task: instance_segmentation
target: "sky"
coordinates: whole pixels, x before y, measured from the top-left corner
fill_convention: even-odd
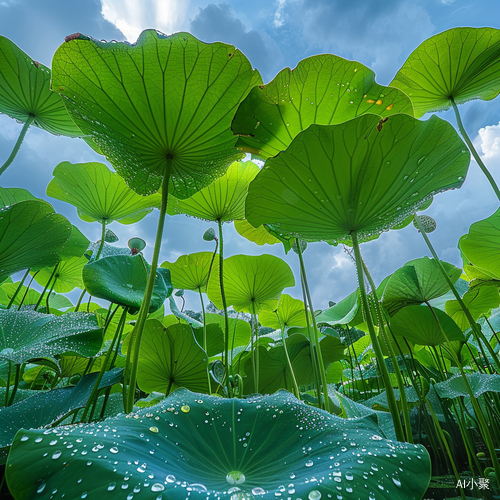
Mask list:
[[[6,36],[34,59],[50,67],[53,54],[66,35],[78,32],[100,39],[135,42],[142,29],[155,28],[168,34],[186,30],[204,42],[220,41],[234,45],[245,54],[267,84],[283,68],[296,66],[299,61],[315,54],[330,53],[362,63],[374,70],[378,84],[387,85],[412,51],[428,37],[454,27],[467,26],[500,28],[500,3],[496,0],[355,0],[234,0],[213,3],[196,0],[0,0],[0,35]],[[47,197],[46,189],[56,165],[62,161],[77,163],[93,161],[108,163],[81,140],[55,136],[31,126],[14,162],[0,179],[1,187],[23,187],[37,197],[46,199],[93,241],[100,239],[100,225],[82,222],[72,205]],[[430,237],[441,259],[462,266],[456,243],[472,223],[487,217],[496,211],[499,204],[489,184],[475,163],[471,162],[469,172],[461,189],[438,194],[426,213],[437,221],[437,229]],[[315,309],[325,309],[330,301],[338,302],[357,287],[356,272],[352,261],[342,248],[320,242],[309,244],[304,256]],[[376,284],[410,260],[430,254],[417,230],[411,225],[403,230],[385,232],[376,240],[362,244],[361,250]],[[477,149],[496,181],[500,184],[500,98],[488,102],[475,100],[460,106],[463,123]],[[204,242],[202,235],[211,224],[178,214],[167,218],[159,262],[173,261],[180,255],[213,249],[213,243]],[[294,271],[296,282],[300,284],[297,257],[292,251],[285,256],[281,245],[259,247],[240,237],[231,225],[224,225],[226,257],[238,254],[258,255],[265,253],[276,255],[287,261]],[[158,215],[156,210],[137,224],[127,226],[115,222],[109,226],[120,238],[118,245],[125,246],[128,239],[135,236],[143,238],[148,245],[143,254],[151,260]],[[0,164],[10,154],[22,126],[7,116],[0,114]],[[200,310],[196,296],[186,292],[188,308]],[[297,286],[284,292],[301,299],[301,289]],[[456,125],[453,113],[448,111],[438,115]]]

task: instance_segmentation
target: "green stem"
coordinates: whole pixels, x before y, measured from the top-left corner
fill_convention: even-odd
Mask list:
[[[150,273],[145,293],[138,316],[136,324],[132,333],[129,349],[133,349],[133,359],[129,381],[128,394],[126,404],[128,413],[132,412],[134,401],[139,353],[144,327],[147,317],[150,305],[155,279],[165,220],[166,210],[168,198],[168,190],[170,175],[170,170],[168,167],[165,172],[162,187],[162,200],[152,261]]]
[[[469,149],[478,165],[479,166],[490,183],[498,199],[500,200],[500,191],[496,183],[491,174],[481,159],[468,136],[462,123],[458,108],[453,98],[450,98],[457,122],[458,127]]]
[[[10,155],[4,164],[0,168],[0,176],[4,172],[13,161],[18,152],[23,141],[27,131],[36,116],[30,114],[22,129],[17,141]]]
[[[404,434],[391,380],[388,371],[372,320],[368,304],[367,296],[365,287],[362,260],[356,232],[352,232],[351,235],[355,257],[358,282],[363,309],[365,313],[365,317],[380,373],[384,383],[388,403],[395,429],[396,437],[398,441],[404,441]]]
[[[56,274],[59,263],[54,267],[54,268],[49,279],[40,296],[35,306],[34,310],[36,311],[40,304],[44,296],[46,291],[50,284],[55,274]]]
[[[98,260],[104,246],[105,238],[106,226],[106,222],[103,220],[101,223],[102,226],[101,237],[100,245],[97,252],[95,260]]]
[[[104,360],[102,364],[100,369],[99,374],[95,382],[90,396],[85,407],[81,420],[81,422],[85,422],[88,412],[97,394],[103,376],[107,369],[108,362],[113,351],[115,344],[119,339],[121,335],[125,321],[127,313],[127,308],[123,308],[123,311],[121,316],[116,330],[111,344],[107,352]],[[120,306],[117,305],[115,309],[112,313],[106,326],[107,327],[110,323],[112,318]]]
[[[419,230],[423,237],[440,270],[461,308],[468,320],[474,334],[477,342],[485,344],[489,352],[499,371],[500,371],[500,362],[493,349],[482,333],[479,327],[472,317],[469,310],[465,305],[463,301],[447,273],[433,246],[432,245],[418,216],[414,218]]]
[[[225,322],[225,335],[224,358],[225,378],[228,396],[232,397],[231,385],[229,378],[229,323],[228,318],[227,303],[224,290],[223,261],[223,239],[222,224],[219,218],[218,222],[219,240],[219,262],[220,284],[220,288],[223,306]]]
[[[86,292],[86,289],[83,289],[81,294],[80,294],[79,298],[75,307],[75,311],[73,312],[78,312],[80,306],[83,298]]]
[[[58,276],[59,275],[56,275],[49,291],[46,297],[46,314],[50,314],[49,300],[52,293],[54,289]]]
[[[14,403],[14,399],[17,392],[18,387],[20,380],[21,375],[24,371],[25,364],[16,364],[15,366],[16,370],[15,377],[14,386],[12,390],[11,397],[10,395],[8,406],[12,405]]]
[[[36,271],[31,278],[29,283],[21,300],[18,307],[18,310],[20,310],[29,291],[32,283],[39,271]]]
[[[256,393],[259,393],[260,364],[259,339],[259,333],[257,317],[255,313],[255,308],[253,305],[251,318],[252,326],[252,336],[255,335],[256,342],[255,343],[256,346],[255,351],[254,374],[254,389]]]
[[[24,275],[17,288],[13,295],[9,301],[8,305],[7,306],[7,310],[8,308],[9,310],[22,287],[27,276],[28,276],[30,269],[27,269],[27,270]]]
[[[482,411],[479,405],[471,387],[461,363],[453,350],[450,342],[433,308],[428,304],[427,304],[430,308],[439,327],[444,339],[450,348],[450,353],[461,374],[463,380],[467,391],[471,399],[471,403],[480,428],[482,436],[488,449],[495,473],[496,477],[500,480],[500,464],[490,432]]]
[[[288,349],[286,343],[285,326],[282,322],[277,310],[275,311],[280,327],[282,335],[283,344],[286,357],[290,372],[292,376],[294,387],[296,393],[296,397],[300,400],[300,393],[298,385],[296,379],[294,371],[289,355]]]
[[[314,337],[314,353],[319,370],[323,391],[325,410],[330,413],[328,389],[325,369],[319,341],[319,336],[314,311],[313,305],[308,285],[304,262],[299,240],[296,238],[297,253],[299,257],[300,265],[302,272],[303,281],[312,321]]]
[[[5,401],[4,406],[8,406],[9,398],[10,383],[12,367],[12,361],[10,360],[8,360],[8,372],[7,377],[6,384]]]
[[[201,305],[203,318],[203,348],[207,356],[207,371],[208,390],[208,394],[211,394],[211,381],[209,371],[209,365],[207,345],[207,341],[206,320],[206,315],[203,298],[202,296],[201,287],[198,290],[200,298]]]
[[[392,331],[390,335],[386,331],[384,318],[381,311],[376,291],[375,284],[369,271],[364,261],[362,259],[362,265],[372,291],[373,302],[382,338],[389,353],[391,361],[392,362],[398,386],[406,435],[406,440],[413,445],[413,439],[407,402],[405,387],[399,367],[399,364],[395,355],[391,341]]]

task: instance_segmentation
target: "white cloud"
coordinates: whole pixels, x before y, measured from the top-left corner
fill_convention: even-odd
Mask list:
[[[277,9],[275,13],[273,22],[273,26],[277,28],[281,27],[284,23],[284,19],[283,16],[286,0],[278,0],[278,4]]]
[[[495,160],[500,161],[500,121],[498,125],[492,125],[484,127],[479,130],[479,137],[481,141],[480,145],[483,152],[482,159],[487,160]]]
[[[129,42],[135,42],[141,32],[145,29],[154,28],[168,34],[182,30],[186,19],[186,13],[189,6],[189,1],[185,0],[181,1],[177,0],[101,0],[102,9],[101,13],[104,18],[116,26],[123,34]]]

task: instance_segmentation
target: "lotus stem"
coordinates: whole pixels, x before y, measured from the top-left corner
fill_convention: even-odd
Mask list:
[[[106,229],[106,224],[104,220],[101,223],[102,228],[101,229],[101,236],[100,245],[97,252],[95,259],[97,261],[99,258],[101,253],[104,246]]]
[[[390,357],[395,373],[398,386],[402,410],[407,441],[412,444],[414,443],[411,427],[406,395],[405,391],[405,387],[397,359],[395,355],[391,341],[392,332],[388,334],[385,327],[384,317],[382,314],[376,291],[376,287],[371,275],[363,259],[362,262],[363,269],[372,291],[373,302],[382,338],[389,353]]]
[[[74,312],[78,312],[82,301],[84,296],[86,292],[86,289],[84,288],[78,299],[77,304],[76,304]]]
[[[216,222],[218,223],[219,239],[219,262],[220,284],[220,288],[224,313],[225,325],[225,335],[224,358],[225,375],[227,391],[229,397],[232,397],[232,392],[229,377],[229,324],[227,307],[227,303],[224,290],[223,261],[223,238],[222,223],[220,219]]]
[[[259,393],[260,362],[259,341],[259,332],[257,318],[255,311],[255,307],[253,307],[251,316],[252,330],[252,337],[255,333],[256,344],[255,352],[254,373],[254,388],[255,392]]]
[[[41,294],[35,306],[34,310],[36,311],[40,304],[43,298],[48,287],[57,271],[57,269],[59,265],[59,262],[54,268],[51,275]]]
[[[14,402],[14,399],[17,392],[18,387],[20,380],[21,373],[24,371],[25,364],[24,363],[22,364],[16,364],[15,367],[16,371],[15,375],[14,386],[12,389],[12,392],[8,402],[7,406],[11,406]]]
[[[363,268],[362,263],[362,259],[356,232],[352,232],[351,235],[355,257],[358,282],[363,309],[365,313],[365,317],[368,327],[370,336],[380,372],[385,386],[387,399],[389,407],[392,417],[395,429],[396,437],[399,441],[404,441],[404,434],[391,380],[375,330],[368,305],[367,293],[365,288]]]
[[[50,310],[49,301],[51,295],[54,289],[58,277],[57,273],[54,278],[54,280],[48,293],[46,296],[46,313],[49,314],[50,314]]]
[[[94,400],[99,389],[99,386],[104,374],[106,371],[108,362],[116,342],[121,337],[121,333],[124,325],[127,312],[127,308],[123,308],[123,311],[121,316],[116,330],[111,344],[107,352],[104,360],[102,364],[100,369],[99,374],[96,380],[90,396],[87,401],[81,420],[84,423],[91,405]],[[106,324],[104,334],[112,319],[114,315],[120,306],[118,304],[111,314]]]
[[[17,154],[23,141],[28,129],[32,123],[35,117],[34,115],[30,114],[22,129],[20,134],[12,151],[10,155],[4,164],[0,168],[0,175],[8,168],[13,161]]]
[[[133,408],[136,384],[138,363],[140,347],[144,328],[149,310],[156,274],[161,243],[164,227],[168,196],[168,191],[170,176],[170,167],[165,170],[162,186],[162,200],[152,261],[151,268],[145,293],[138,315],[137,321],[132,332],[129,348],[133,350],[133,359],[129,381],[127,401],[126,402],[126,411],[131,412]]]
[[[202,311],[203,319],[203,348],[207,356],[207,374],[208,390],[210,395],[211,393],[211,382],[209,372],[209,366],[208,357],[207,342],[206,319],[206,315],[203,298],[201,290],[201,288],[198,288],[200,299]]]
[[[9,301],[8,305],[7,306],[7,310],[8,308],[9,310],[22,287],[27,276],[28,276],[30,269],[27,269],[13,295]]]
[[[478,422],[481,433],[487,447],[497,479],[500,479],[500,464],[489,430],[488,426],[481,409],[474,394],[461,363],[453,350],[449,340],[433,308],[427,302],[427,304],[431,311],[446,342],[450,347],[450,353],[459,370],[470,398],[473,409]]]
[[[443,276],[447,282],[451,290],[465,315],[480,346],[481,342],[485,344],[500,374],[500,362],[496,354],[491,346],[472,317],[469,310],[465,305],[454,285],[451,281],[427,235],[425,230],[418,216],[414,218],[419,230],[423,237]]]
[[[462,123],[458,108],[452,96],[451,99],[452,106],[454,110],[457,123],[459,130],[475,160],[487,178],[495,193],[498,199],[500,200],[500,191],[496,183],[491,174],[481,159],[468,136]]]
[[[28,293],[32,283],[39,271],[36,271],[31,278],[29,283],[21,300],[18,307],[18,311],[20,310]]]
[[[277,310],[275,311],[281,330],[284,349],[287,360],[288,365],[293,379],[294,389],[296,393],[296,397],[300,400],[300,391],[296,379],[293,367],[290,359],[289,354],[286,343],[286,337],[285,332],[286,326],[282,322]]]
[[[301,270],[302,272],[303,282],[309,307],[311,314],[312,324],[314,336],[314,349],[312,353],[316,355],[316,361],[318,364],[323,391],[325,410],[330,413],[329,397],[328,394],[328,388],[326,376],[326,369],[325,371],[319,340],[319,336],[312,301],[308,285],[304,262],[299,240],[296,240],[297,252],[299,258]]]

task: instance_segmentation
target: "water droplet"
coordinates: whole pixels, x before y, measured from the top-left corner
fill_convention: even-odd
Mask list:
[[[159,429],[157,427],[153,426],[149,428],[150,431],[154,433],[158,433],[159,431]]]
[[[184,413],[189,413],[190,409],[191,408],[187,405],[183,405],[181,408],[181,411]]]
[[[176,479],[175,476],[170,474],[166,476],[166,482],[171,483],[175,482]]]
[[[321,492],[317,490],[312,490],[309,494],[308,496],[309,500],[320,500],[322,495],[321,496]]]
[[[57,459],[61,456],[62,452],[61,451],[57,451],[52,455],[52,459]]]
[[[114,454],[118,453],[118,451],[119,451],[117,447],[112,447],[111,449],[110,447],[110,452]]]
[[[245,482],[245,476],[242,472],[238,471],[230,471],[226,476],[226,481],[230,484],[241,484]]]
[[[151,491],[154,492],[159,492],[164,491],[165,487],[160,483],[156,483],[151,486]]]
[[[397,487],[401,487],[401,482],[397,477],[393,476],[392,479],[393,482]]]
[[[115,489],[116,485],[116,483],[115,482],[111,482],[108,486],[107,490],[109,491],[113,491]]]
[[[37,492],[38,494],[39,492],[39,494],[43,492],[46,486],[46,485],[47,484],[43,483],[38,487]]]
[[[265,494],[265,490],[263,488],[259,487],[256,487],[251,490],[251,491],[253,495],[261,495]]]
[[[314,464],[312,460],[308,460],[305,464],[306,467],[312,467]]]

